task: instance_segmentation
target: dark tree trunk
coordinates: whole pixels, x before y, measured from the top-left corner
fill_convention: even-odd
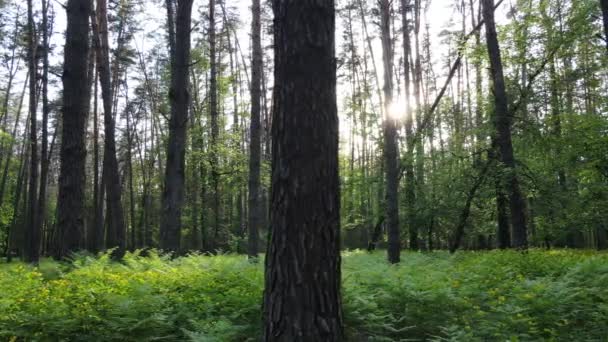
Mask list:
[[[414,157],[413,150],[414,146],[413,123],[413,119],[410,94],[410,67],[409,56],[411,51],[410,34],[407,14],[409,11],[409,0],[401,0],[401,11],[403,27],[402,31],[403,35],[404,54],[405,58],[403,59],[404,63],[405,97],[406,108],[404,109],[406,113],[405,123],[406,139],[406,151],[405,166],[406,182],[405,187],[407,218],[407,223],[410,236],[410,248],[414,250],[418,249],[418,232],[415,219],[415,192]]]
[[[261,82],[263,71],[263,52],[261,42],[261,11],[260,0],[253,0],[252,9],[252,46],[253,50],[252,63],[251,104],[250,143],[249,178],[249,195],[248,202],[249,206],[248,219],[248,254],[250,258],[257,258],[258,252],[258,233],[261,221],[261,217],[260,174],[261,152],[261,125],[260,121],[261,105]]]
[[[336,98],[335,21],[334,0],[274,0],[275,71],[274,112],[272,130],[272,167],[271,232],[266,262],[264,305],[264,340],[269,341],[341,341],[343,336],[340,288],[340,203],[338,165],[339,134]]]
[[[603,19],[604,33],[605,33],[604,37],[606,44],[607,50],[608,48],[608,0],[600,0],[603,15]]]
[[[384,144],[384,155],[386,186],[386,219],[388,235],[388,261],[392,263],[398,263],[400,260],[400,250],[401,246],[400,237],[399,218],[398,195],[399,180],[398,171],[397,128],[395,120],[389,116],[389,109],[392,104],[393,90],[393,50],[391,34],[391,2],[388,0],[380,0],[381,27],[383,56],[384,76],[384,91],[385,114],[383,126]]]
[[[450,253],[454,253],[460,246],[465,233],[464,228],[465,230],[470,213],[471,206],[474,199],[477,191],[484,181],[488,170],[490,165],[493,161],[491,159],[487,161],[485,166],[481,169],[480,173],[472,186],[469,191],[457,225],[450,245]]]
[[[508,199],[505,193],[505,188],[502,183],[499,173],[500,170],[495,170],[494,180],[494,184],[496,200],[496,208],[497,230],[496,232],[497,244],[498,249],[504,249],[511,248],[511,235],[510,222],[508,210]],[[491,136],[492,144],[491,148],[488,152],[488,159],[496,161],[496,165],[499,165],[499,162],[496,150],[497,150],[496,136]]]
[[[494,88],[494,95],[495,109],[494,122],[498,158],[504,168],[504,179],[501,183],[509,197],[511,216],[513,243],[513,247],[520,249],[527,249],[527,232],[525,212],[525,206],[515,168],[515,161],[513,151],[511,131],[511,116],[509,112],[500,50],[496,30],[494,18],[494,0],[483,0],[483,15],[485,20],[487,45]]]
[[[133,251],[137,248],[137,226],[135,216],[135,198],[133,166],[133,137],[137,128],[133,126],[131,117],[133,114],[131,110],[127,109],[125,112],[127,125],[126,130],[127,138],[126,159],[128,170],[129,203],[129,215],[130,223],[129,221],[130,231],[130,250]],[[124,102],[129,103],[128,94],[128,81],[127,72],[125,68],[124,77],[126,97]]]
[[[28,18],[27,33],[28,47],[28,69],[30,74],[29,85],[30,137],[29,135],[30,151],[30,162],[27,216],[24,233],[24,261],[32,263],[37,263],[39,259],[40,239],[40,232],[37,221],[39,215],[37,212],[38,204],[37,199],[38,187],[38,169],[39,159],[37,141],[37,100],[36,95],[37,91],[36,87],[37,83],[37,70],[36,49],[37,45],[34,19],[33,15],[32,0],[27,0]]]
[[[24,192],[25,183],[27,175],[28,150],[28,145],[25,139],[20,152],[21,165],[20,166],[13,199],[14,199],[13,204],[14,211],[10,226],[9,225],[8,233],[6,237],[6,249],[5,253],[7,262],[11,262],[12,258],[12,247],[19,245],[15,242],[14,244],[16,232],[19,213],[19,205],[22,193]],[[28,124],[26,124],[27,129]],[[25,138],[25,131],[24,136]]]
[[[162,204],[163,216],[161,223],[161,249],[166,251],[179,252],[181,236],[181,217],[184,198],[185,170],[185,155],[187,126],[188,122],[189,94],[189,79],[188,74],[190,59],[190,40],[192,4],[193,0],[177,0],[177,12],[175,46],[175,55],[171,57],[172,62],[171,81],[169,96],[171,107],[171,115],[169,125],[169,137]]]
[[[67,4],[67,21],[63,83],[64,87],[62,125],[63,129],[60,155],[61,167],[59,181],[57,240],[58,244],[57,257],[64,257],[79,249],[83,232],[85,213],[84,203],[85,173],[86,154],[85,145],[86,120],[88,113],[88,104],[90,97],[90,84],[88,78],[82,76],[88,74],[89,40],[89,15],[91,11],[91,1],[85,0],[70,0]]]
[[[220,197],[219,188],[220,184],[219,163],[219,123],[218,100],[218,84],[217,77],[218,71],[216,51],[215,12],[215,0],[209,0],[209,28],[208,35],[210,52],[210,67],[209,102],[211,125],[210,155],[211,159],[210,163],[211,169],[212,191],[212,201],[213,222],[214,238],[213,247],[216,247],[217,239],[219,233],[220,219]]]
[[[125,227],[122,202],[121,199],[121,184],[119,175],[118,164],[116,153],[115,130],[115,123],[113,115],[112,96],[112,84],[110,68],[107,14],[107,4],[106,0],[97,0],[97,19],[93,26],[98,71],[101,85],[104,113],[104,157],[103,164],[102,181],[105,185],[107,194],[106,198],[107,220],[106,248],[116,248],[113,254],[113,258],[120,259],[124,255],[125,247]]]
[[[50,110],[48,95],[49,56],[50,45],[49,44],[50,37],[48,15],[48,0],[42,0],[42,12],[43,16],[42,31],[43,43],[42,47],[43,63],[42,86],[42,109],[43,113],[42,124],[41,149],[40,156],[40,174],[39,191],[37,209],[38,217],[36,230],[42,233],[44,230],[44,226],[46,219],[47,195],[47,182],[49,170],[48,145],[48,122]]]

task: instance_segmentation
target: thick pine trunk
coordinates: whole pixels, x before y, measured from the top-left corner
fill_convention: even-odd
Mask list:
[[[527,232],[525,212],[525,206],[515,168],[515,161],[513,151],[511,131],[511,116],[509,112],[500,50],[497,35],[494,17],[494,0],[483,0],[483,12],[486,28],[487,47],[490,61],[492,80],[493,78],[495,110],[494,121],[497,151],[498,159],[504,168],[504,177],[501,183],[509,197],[512,227],[513,247],[520,249],[526,249],[528,244],[527,239]]]
[[[58,214],[58,251],[58,257],[65,257],[79,249],[84,227],[85,209],[84,205],[85,171],[86,155],[85,144],[86,120],[88,113],[88,108],[90,85],[88,77],[82,77],[88,73],[89,39],[89,15],[91,11],[91,2],[86,0],[69,0],[67,6],[67,23],[63,80],[64,87],[62,125],[62,137],[60,154],[61,166],[59,181]]]
[[[269,341],[341,341],[343,336],[340,291],[340,252],[339,248],[340,202],[338,168],[338,122],[336,97],[335,22],[335,6],[333,0],[274,0],[275,70],[274,109],[272,132],[272,167],[271,234],[266,262],[264,305],[264,340]]]
[[[253,0],[252,9],[252,46],[253,50],[252,61],[251,100],[250,146],[249,175],[249,195],[248,202],[249,206],[248,217],[248,254],[250,258],[256,258],[258,254],[258,237],[261,220],[261,212],[262,206],[260,192],[260,175],[261,153],[261,124],[260,120],[261,106],[261,83],[263,71],[263,53],[261,41],[261,13],[260,0]]]
[[[171,107],[171,115],[169,125],[169,137],[163,194],[163,217],[161,223],[161,249],[166,251],[179,252],[181,236],[181,216],[184,199],[185,169],[185,152],[187,140],[186,134],[188,121],[189,96],[189,79],[188,74],[190,59],[190,41],[192,0],[178,0],[175,40],[175,54],[172,58],[171,85],[169,96]]]

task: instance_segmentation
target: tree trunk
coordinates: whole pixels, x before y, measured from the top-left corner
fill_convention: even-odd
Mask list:
[[[91,1],[69,0],[67,6],[67,23],[63,80],[64,92],[63,99],[62,136],[60,157],[61,167],[59,182],[58,209],[58,253],[57,257],[65,257],[79,249],[82,236],[85,216],[84,200],[86,151],[85,146],[86,119],[88,114],[88,104],[90,97],[90,84],[88,78],[83,76],[88,74],[89,40],[89,15],[91,11]]]
[[[405,159],[406,187],[405,193],[406,197],[407,223],[410,236],[410,248],[415,251],[418,247],[418,232],[415,219],[415,179],[413,162],[414,158],[413,150],[414,146],[413,123],[413,119],[411,103],[410,78],[410,68],[409,57],[411,48],[409,27],[407,15],[409,11],[409,0],[401,0],[401,11],[403,27],[404,61],[404,67],[406,115],[405,121],[406,141],[406,155]]]
[[[604,37],[606,44],[607,50],[608,48],[608,0],[600,0],[603,15],[603,19],[604,33],[605,33]]]
[[[116,153],[115,130],[115,123],[113,115],[112,97],[112,82],[110,72],[107,13],[107,4],[106,0],[97,0],[97,20],[93,23],[94,38],[96,50],[97,65],[102,91],[102,95],[104,111],[104,129],[105,133],[104,142],[103,179],[102,181],[105,185],[107,193],[106,199],[107,219],[106,248],[116,248],[113,254],[114,259],[120,259],[124,255],[125,247],[125,227],[122,202],[121,199],[121,184],[119,175],[118,164]]]
[[[212,191],[212,205],[213,219],[214,239],[217,239],[219,233],[220,219],[220,197],[219,188],[220,184],[219,163],[219,123],[218,100],[218,84],[217,77],[218,71],[216,51],[215,12],[215,0],[209,0],[209,29],[208,34],[210,52],[210,68],[209,103],[211,123],[211,140],[210,144],[211,154],[210,152],[211,159],[210,163],[211,167]],[[214,248],[216,243],[218,241],[214,241]]]
[[[27,30],[28,52],[28,69],[30,74],[29,85],[30,136],[29,135],[30,150],[29,194],[28,196],[27,219],[24,232],[24,261],[31,263],[38,263],[39,258],[40,238],[40,231],[37,222],[38,217],[37,213],[38,168],[39,159],[37,145],[37,100],[36,96],[37,74],[37,69],[36,50],[37,44],[34,19],[33,15],[32,0],[27,0],[28,20]]]
[[[336,96],[335,24],[335,8],[333,0],[273,0],[275,18],[275,67],[274,112],[272,132],[272,167],[271,232],[266,262],[264,305],[264,341],[340,341],[343,337],[340,285],[340,206],[338,158],[339,135]]]
[[[126,161],[128,169],[129,206],[129,210],[130,242],[129,247],[132,252],[137,248],[137,226],[135,216],[135,209],[136,211],[135,202],[134,178],[133,159],[133,138],[137,127],[133,126],[137,124],[132,121],[131,115],[133,115],[132,110],[128,107],[129,102],[128,93],[129,95],[128,86],[128,81],[126,68],[124,74],[125,102],[127,106],[125,110],[126,122],[127,145],[126,150]]]
[[[42,0],[42,7],[43,21],[42,26],[43,34],[43,64],[42,87],[42,107],[43,111],[42,130],[41,142],[40,163],[40,175],[38,205],[37,211],[39,216],[37,223],[37,230],[43,232],[46,219],[47,195],[47,182],[49,169],[48,146],[48,122],[50,110],[48,95],[49,56],[50,47],[49,42],[50,38],[48,16],[48,0]],[[88,27],[87,29],[87,39],[88,37]]]
[[[249,207],[248,216],[248,254],[250,258],[257,258],[258,252],[258,233],[261,221],[260,182],[261,146],[261,124],[260,120],[261,106],[261,82],[263,70],[263,53],[261,41],[261,11],[260,0],[253,0],[252,7],[252,46],[253,50],[252,57],[251,104],[250,145],[249,176],[249,194],[248,203]]]
[[[384,76],[384,85],[383,89],[385,104],[385,114],[383,126],[384,144],[384,156],[386,184],[386,219],[388,234],[388,260],[392,263],[398,263],[400,260],[400,239],[398,197],[399,178],[398,173],[397,127],[395,121],[388,113],[393,100],[393,50],[391,34],[391,12],[389,0],[380,0],[381,27],[383,56]]]
[[[193,0],[178,0],[177,11],[175,46],[175,54],[172,58],[171,85],[169,96],[171,107],[171,115],[169,125],[169,137],[162,204],[163,216],[161,223],[161,249],[173,252],[179,252],[181,236],[181,217],[184,198],[185,170],[185,152],[187,140],[186,134],[188,121],[188,112],[190,96],[189,91],[189,80],[188,73],[190,61],[190,48],[191,16]]]
[[[515,161],[513,153],[511,130],[511,116],[508,108],[508,104],[500,50],[496,30],[494,18],[494,0],[483,0],[483,15],[485,20],[487,45],[494,88],[495,113],[493,123],[494,123],[498,158],[504,168],[504,182],[500,182],[509,196],[509,200],[511,215],[513,246],[519,249],[527,249],[527,226],[525,215],[525,206],[515,168]]]
[[[88,237],[88,250],[92,252],[99,252],[103,247],[104,230],[103,221],[103,195],[104,191],[102,186],[100,185],[99,168],[100,153],[99,148],[99,127],[98,104],[98,95],[99,73],[94,70],[93,75],[94,80],[93,93],[93,155],[93,212],[94,221],[92,226],[91,233]],[[95,49],[91,49],[90,58],[97,59]],[[91,16],[91,20],[96,20],[94,16]]]

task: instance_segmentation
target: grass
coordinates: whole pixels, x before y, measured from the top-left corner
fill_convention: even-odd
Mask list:
[[[372,255],[361,251],[345,252],[343,258],[343,298],[346,332],[350,341],[434,340],[439,341],[607,341],[608,334],[608,254],[586,251],[557,250],[549,251],[533,250],[526,254],[509,251],[463,252],[452,256],[444,252],[426,253],[404,253],[399,266],[386,264],[382,251]],[[68,265],[46,260],[37,268],[17,263],[0,265],[0,340],[75,341],[184,341],[257,341],[260,337],[260,305],[263,288],[263,265],[251,265],[244,257],[235,255],[207,256],[194,255],[174,260],[156,255],[144,258],[136,254],[128,254],[123,263],[112,263],[106,254],[98,258],[80,256]]]

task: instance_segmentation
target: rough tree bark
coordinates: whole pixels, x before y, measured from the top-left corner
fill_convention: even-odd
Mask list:
[[[258,232],[261,220],[260,181],[261,145],[261,124],[260,120],[261,106],[261,82],[263,71],[263,53],[261,41],[261,11],[260,0],[253,0],[252,5],[252,47],[253,51],[252,56],[251,103],[250,144],[249,177],[249,193],[248,202],[249,206],[248,217],[248,254],[250,258],[257,258],[258,254]]]
[[[89,16],[92,7],[90,0],[70,0],[67,4],[67,18],[66,41],[64,52],[63,86],[64,86],[62,123],[63,127],[60,154],[60,172],[59,181],[57,238],[58,246],[57,251],[58,257],[63,257],[79,249],[84,227],[85,209],[84,205],[85,171],[86,156],[85,141],[90,86],[88,77],[82,77],[88,74],[89,40]]]
[[[162,203],[163,213],[161,224],[161,249],[174,252],[179,252],[181,235],[181,215],[184,198],[185,170],[185,150],[187,141],[186,133],[188,121],[189,96],[189,79],[188,74],[190,59],[190,48],[191,16],[193,0],[177,0],[177,11],[174,56],[171,57],[171,84],[169,92],[169,96],[171,107],[171,115],[169,123],[169,137]]]
[[[498,41],[494,17],[494,0],[483,0],[483,13],[486,29],[487,50],[489,55],[494,94],[495,114],[493,120],[497,150],[498,159],[502,164],[504,175],[502,185],[508,195],[511,213],[511,217],[513,242],[513,247],[520,249],[527,249],[527,231],[525,213],[525,206],[515,168],[515,162],[512,143],[511,128],[512,121],[508,106],[500,49]]]
[[[274,112],[272,130],[272,166],[271,233],[266,261],[264,305],[264,340],[269,341],[341,341],[343,336],[340,291],[340,253],[339,249],[340,203],[338,165],[338,122],[336,97],[335,22],[335,5],[333,0],[273,0],[275,48],[275,67]]]

